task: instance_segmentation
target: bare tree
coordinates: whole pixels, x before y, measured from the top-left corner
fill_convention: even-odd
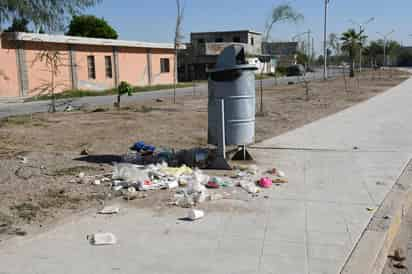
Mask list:
[[[265,25],[265,29],[262,41],[265,45],[270,39],[270,35],[274,25],[282,22],[289,23],[295,23],[295,24],[304,19],[304,16],[300,13],[294,10],[292,6],[288,4],[282,4],[277,6],[272,9],[271,14]],[[261,80],[260,85],[261,92],[260,94],[261,98],[260,99],[260,109],[263,114],[263,84]],[[277,75],[275,70],[274,76],[275,80],[275,84],[277,84]],[[261,74],[261,79],[263,76]],[[265,46],[270,47],[268,45]],[[270,52],[269,47],[268,50]]]
[[[273,8],[271,14],[270,18],[267,20],[264,33],[263,40],[264,42],[268,42],[270,38],[270,34],[275,24],[283,22],[293,23],[297,23],[305,18],[304,17],[304,16],[300,13],[294,10],[294,8],[288,4],[282,4]]]
[[[176,91],[178,67],[177,68],[178,51],[182,42],[183,37],[182,30],[182,26],[184,14],[185,5],[184,0],[183,1],[179,0],[176,0],[177,15],[176,16],[176,23],[174,41],[174,48],[175,58],[174,62],[173,85],[173,103],[176,104]]]
[[[311,90],[310,83],[309,79],[306,78],[306,76],[305,74],[302,78],[303,85],[305,89],[305,100],[308,101],[310,100],[310,92]]]
[[[50,75],[49,79],[44,81],[44,83],[34,90],[40,95],[47,95],[50,97],[51,101],[49,108],[49,112],[56,112],[56,90],[60,87],[64,87],[64,84],[57,82],[57,78],[59,74],[62,67],[66,66],[63,61],[63,55],[60,51],[56,50],[44,50],[39,53],[35,58],[32,63],[32,65],[37,62],[41,62],[45,64]]]

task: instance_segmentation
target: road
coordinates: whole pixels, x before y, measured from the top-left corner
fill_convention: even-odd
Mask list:
[[[47,112],[49,108],[49,101],[34,101],[36,102],[16,103],[0,103],[0,118],[4,118],[10,116],[36,113],[41,112]],[[96,106],[111,105],[115,102],[116,96],[112,95],[108,96],[104,96],[88,97],[58,100],[57,105],[57,111],[63,111],[69,101],[73,107],[79,107],[85,105],[92,107]],[[170,89],[166,90],[162,90],[136,93],[131,96],[124,96],[121,102],[128,103],[154,100],[158,98],[167,99],[171,100],[172,96],[173,90]],[[179,96],[191,95],[194,93],[197,95],[203,95],[207,94],[207,83],[200,83],[195,87],[181,88],[177,90],[177,95]],[[301,77],[282,77],[277,80],[279,85],[287,84],[290,82],[299,82]],[[267,88],[275,85],[275,80],[272,78],[262,80],[263,87]],[[322,79],[322,71],[316,71],[318,72],[308,74],[307,79]],[[260,87],[260,82],[258,79],[256,86]]]

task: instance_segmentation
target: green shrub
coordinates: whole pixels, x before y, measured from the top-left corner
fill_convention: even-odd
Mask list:
[[[131,96],[133,92],[133,87],[128,82],[124,81],[123,81],[119,84],[118,89],[118,94],[121,95],[128,94],[126,95]]]

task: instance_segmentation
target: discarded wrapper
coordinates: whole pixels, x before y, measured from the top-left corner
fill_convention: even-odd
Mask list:
[[[192,221],[194,221],[200,219],[204,217],[204,211],[200,210],[192,209],[190,210],[189,210],[187,218]]]
[[[120,209],[118,206],[107,206],[105,207],[97,213],[102,214],[115,214],[119,213]]]
[[[246,191],[251,194],[255,194],[259,192],[259,190],[256,186],[256,185],[250,182],[240,182],[240,186]]]
[[[277,175],[282,178],[286,176],[285,172],[281,171],[282,170],[277,170]]]
[[[285,178],[275,178],[277,179],[273,179],[273,183],[276,184],[283,184],[288,183],[288,180]]]
[[[95,233],[97,234],[92,234],[87,236],[87,238],[92,245],[113,245],[117,243],[117,239],[115,235],[111,233]]]
[[[178,188],[179,186],[179,184],[177,180],[172,180],[174,181],[168,181],[167,184],[167,188],[170,189]]]

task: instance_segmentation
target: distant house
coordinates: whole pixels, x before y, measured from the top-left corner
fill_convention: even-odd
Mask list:
[[[126,81],[135,86],[141,86],[173,83],[174,51],[174,44],[168,44],[76,37],[28,33],[2,33],[0,41],[0,97],[23,97],[37,95],[44,90],[51,77],[51,72],[45,61],[39,60],[40,53],[47,51],[58,51],[60,55],[60,64],[56,80],[56,86],[57,92],[72,89],[105,90],[115,87],[122,81]]]
[[[271,74],[275,73],[276,69],[276,59],[272,56],[265,56],[261,55],[263,56],[253,57],[247,58],[247,62],[256,66],[257,68],[258,69],[254,72],[257,74],[262,74],[260,73],[267,74]]]
[[[241,30],[237,31],[200,32],[191,33],[190,43],[186,44],[186,49],[179,52],[178,59],[179,81],[189,81],[195,79],[207,79],[207,69],[213,68],[216,63],[218,55],[222,52],[224,48],[230,45],[237,44],[242,45],[245,49],[246,55],[249,57],[261,56],[262,52],[262,35],[261,33],[248,30]]]
[[[297,54],[299,50],[299,43],[297,42],[265,42],[263,43],[262,44],[262,48],[263,54],[268,55],[275,56],[277,61],[277,65],[280,66],[288,66],[296,64],[297,60],[296,61]]]

